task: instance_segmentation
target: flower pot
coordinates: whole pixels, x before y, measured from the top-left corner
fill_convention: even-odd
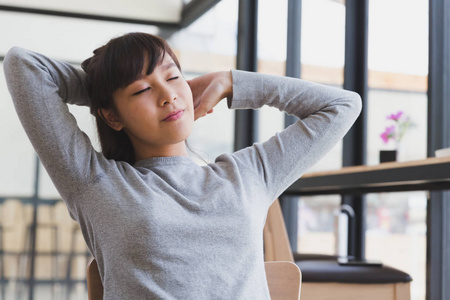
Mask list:
[[[380,163],[388,162],[392,162],[397,161],[397,150],[380,150],[379,157]]]

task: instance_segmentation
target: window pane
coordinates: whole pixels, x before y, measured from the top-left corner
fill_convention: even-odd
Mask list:
[[[174,49],[179,59],[184,75],[189,79],[211,72],[228,70],[236,68],[236,41],[238,0],[231,1],[222,1],[190,26],[172,35],[169,42]],[[192,134],[188,140],[191,150],[200,157],[199,162],[203,161],[212,162],[219,154],[232,152],[234,141],[234,111],[228,108],[225,100],[215,107],[213,113],[196,121]]]
[[[301,67],[301,75],[302,79],[308,80],[340,88],[343,86],[343,70],[345,55],[345,1],[319,0],[302,0]],[[339,207],[341,201],[339,195],[328,196],[300,197],[299,206],[298,251],[303,253],[335,254],[334,222],[334,214]],[[340,141],[324,158],[311,168],[310,172],[337,169],[342,168],[342,141]]]
[[[287,0],[274,1],[266,0],[260,0],[258,3],[258,40],[257,44],[258,50],[258,72],[268,74],[283,76],[285,75],[286,47],[287,21]],[[273,107],[263,106],[258,112],[258,141],[266,141],[276,133],[284,130],[284,113]]]
[[[426,262],[426,209],[427,203],[426,192],[411,192],[405,193],[391,193],[371,194],[367,196],[367,220],[366,243],[366,255],[367,259],[379,260],[384,264],[401,270],[409,274],[414,279],[411,283],[411,299],[420,300],[425,299],[425,290],[426,274],[425,270]]]
[[[379,163],[379,150],[397,149],[397,161],[404,161],[422,159],[426,157],[427,134],[427,98],[428,46],[428,0],[370,0],[369,5],[369,59],[368,127],[367,146],[368,164],[374,165]],[[425,299],[426,235],[426,192],[415,192],[413,193],[389,193],[372,194],[367,196],[367,217],[366,252],[367,258],[380,260],[384,263],[409,273],[413,279],[411,286],[411,299]],[[388,116],[403,122],[408,118],[412,124],[404,134],[400,142],[391,139],[385,144],[380,135],[387,130],[398,129],[399,122],[387,119]]]
[[[376,89],[371,88],[368,94],[368,131],[367,138],[368,144],[367,151],[368,165],[375,165],[379,163],[379,154],[380,150],[397,150],[397,161],[406,161],[422,159],[426,158],[427,134],[427,96],[425,92],[403,91],[396,90]],[[411,126],[404,135],[400,143],[396,143],[392,140],[385,144],[380,135],[389,127],[398,124],[394,121],[388,120],[387,117],[398,112],[403,112],[400,121],[410,118]]]
[[[302,0],[302,21],[301,48],[302,78],[331,85],[339,86],[343,86],[343,70],[345,55],[345,4],[343,1],[323,0]]]
[[[422,0],[413,1],[401,0],[391,1],[387,0],[370,1],[369,32],[369,85],[370,91],[368,97],[368,163],[373,164],[379,163],[378,154],[379,150],[399,148],[400,160],[410,160],[426,158],[427,104],[426,92],[427,88],[428,56],[428,0]],[[398,122],[386,120],[388,115],[404,112],[400,120],[408,118],[412,124],[399,141],[400,133],[397,126]],[[385,144],[380,136],[387,128],[393,126],[396,130],[395,139],[391,139]],[[402,15],[402,22],[397,18]],[[408,10],[403,9],[407,6]]]
[[[301,197],[298,209],[298,253],[308,253],[334,255],[336,252],[336,245],[337,241],[334,233],[335,227],[335,216],[340,205],[341,199],[339,195],[333,195],[329,196]]]

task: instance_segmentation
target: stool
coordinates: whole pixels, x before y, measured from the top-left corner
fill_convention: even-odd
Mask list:
[[[337,300],[346,299],[366,299],[368,300],[374,299],[410,300],[410,283],[412,280],[408,274],[399,270],[386,266],[355,266],[339,265],[336,256],[309,254],[301,254],[295,253],[294,258],[295,262],[301,270],[303,275],[303,279],[301,295],[301,300],[318,299],[316,300],[333,299]]]

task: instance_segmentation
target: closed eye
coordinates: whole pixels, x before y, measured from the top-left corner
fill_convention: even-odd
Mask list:
[[[152,89],[149,87],[144,89],[143,89],[131,95],[135,96],[140,94],[146,91]]]
[[[175,80],[179,78],[178,76],[170,78],[169,77],[168,81]]]

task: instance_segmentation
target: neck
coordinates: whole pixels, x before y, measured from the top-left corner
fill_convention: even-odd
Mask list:
[[[140,147],[135,147],[135,157],[136,161],[142,160],[154,157],[161,157],[184,156],[188,156],[187,148],[185,143],[187,142],[183,141],[176,144],[165,145],[161,145],[156,147],[148,147],[144,148]]]

